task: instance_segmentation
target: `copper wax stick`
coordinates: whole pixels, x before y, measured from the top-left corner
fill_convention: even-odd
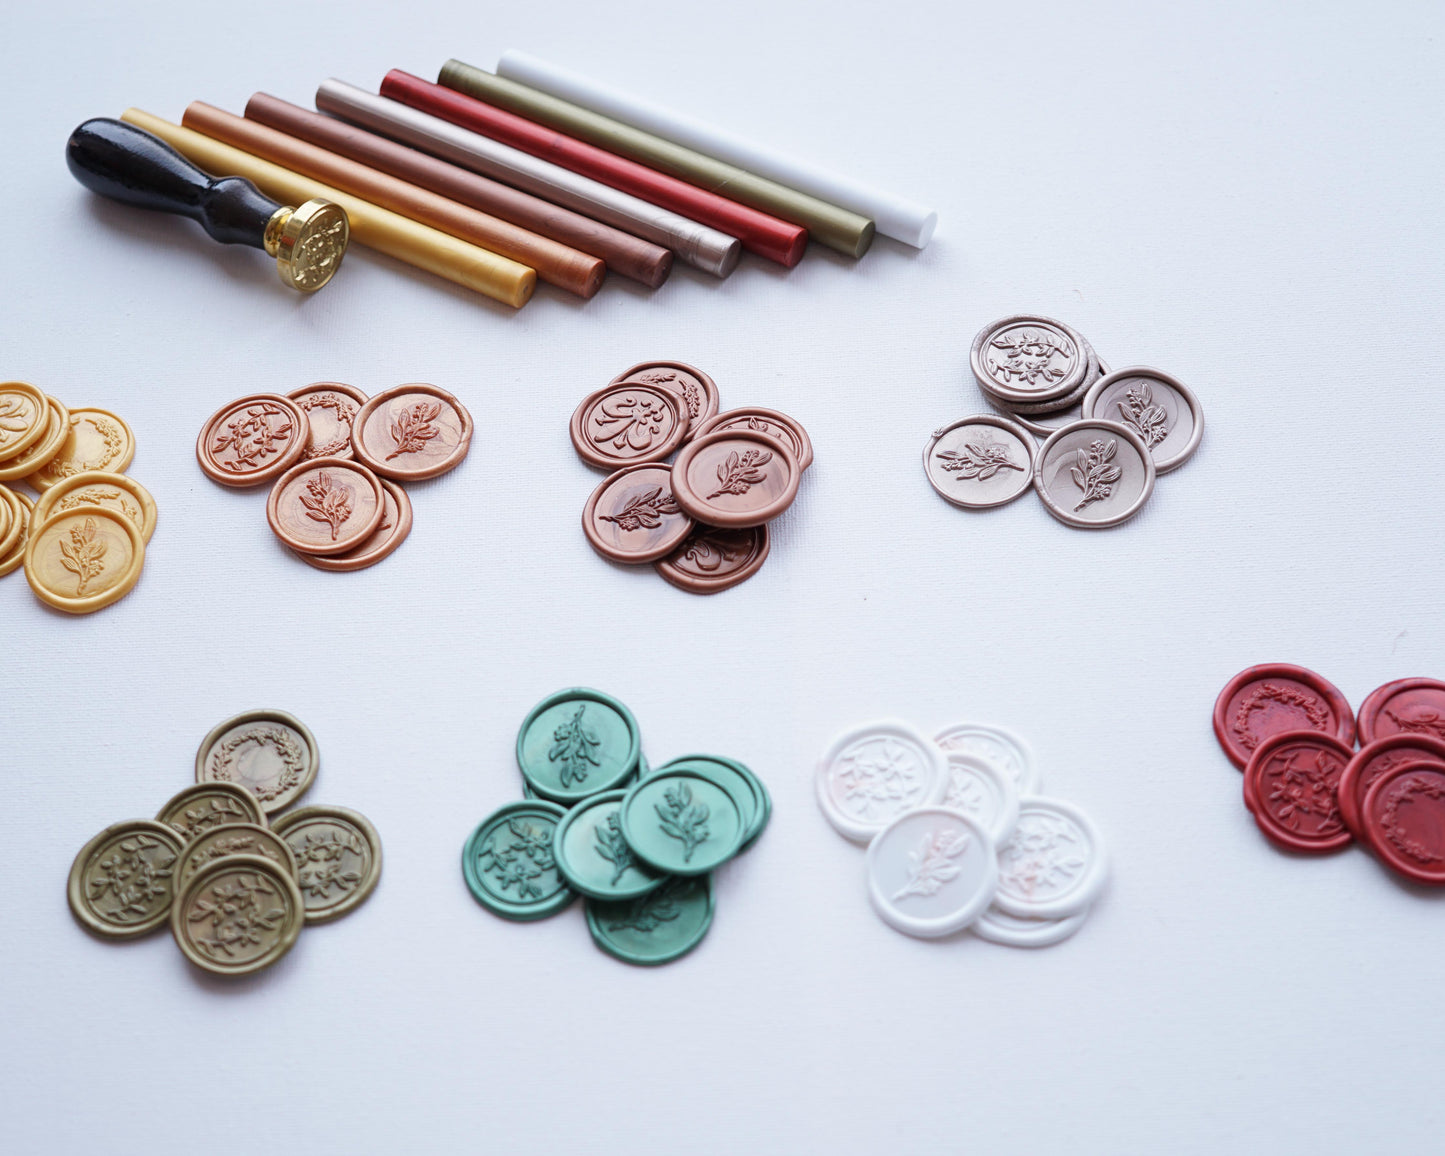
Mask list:
[[[584,298],[591,298],[601,286],[606,270],[603,261],[535,234],[274,130],[198,101],[185,108],[182,125],[302,174],[328,183],[409,218],[533,267],[540,279]]]
[[[315,96],[317,108],[522,189],[668,247],[686,263],[719,277],[728,276],[739,260],[742,245],[738,239],[580,175],[403,105],[333,79],[322,82]]]
[[[641,238],[335,118],[305,109],[264,93],[256,93],[246,105],[246,118],[502,219],[604,260],[609,270],[656,289],[667,279],[673,263],[672,251]]]
[[[133,107],[123,112],[121,119],[154,134],[208,173],[245,176],[270,197],[296,203],[318,196],[342,207],[350,220],[351,240],[474,290],[514,308],[526,304],[535,289],[536,273],[530,267],[416,222],[340,190]]]

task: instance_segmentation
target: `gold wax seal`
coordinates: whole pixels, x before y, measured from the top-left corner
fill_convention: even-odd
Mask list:
[[[319,199],[311,199],[294,209],[283,207],[274,214],[266,227],[264,242],[267,253],[277,258],[278,273],[285,284],[302,292],[314,292],[326,284],[339,268],[349,240],[349,221],[344,209],[333,203]]]

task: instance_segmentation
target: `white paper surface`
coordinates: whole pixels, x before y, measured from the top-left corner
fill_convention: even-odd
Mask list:
[[[1442,17],[1435,5],[868,4],[740,1],[726,9],[620,0],[483,9],[471,4],[250,5],[244,13],[180,3],[10,5],[0,17],[3,261],[0,372],[124,414],[140,441],[131,472],[156,494],[161,516],[141,585],[119,606],[77,621],[44,610],[17,574],[0,581],[0,836],[6,881],[0,975],[0,1151],[127,1154],[177,1144],[318,1152],[752,1153],[1433,1151],[1445,1116],[1438,1086],[1444,898],[1405,890],[1358,849],[1316,861],[1277,853],[1254,829],[1208,719],[1224,680],[1254,661],[1295,660],[1333,679],[1355,703],[1388,678],[1445,673],[1441,551]],[[135,105],[175,120],[191,98],[238,110],[256,89],[304,104],[326,75],[373,84],[392,66],[430,76],[449,55],[487,64],[514,45],[654,94],[675,87],[694,111],[940,207],[940,230],[922,254],[883,239],[857,264],[815,247],[792,272],[749,258],[725,283],[681,269],[653,294],[618,279],[585,304],[546,287],[518,314],[357,248],[334,283],[312,300],[287,292],[261,253],[214,245],[189,223],[102,203],[68,177],[62,145],[76,123]],[[716,924],[697,953],[656,972],[630,969],[593,948],[579,907],[538,925],[508,925],[475,905],[457,869],[461,842],[488,810],[520,795],[511,745],[525,711],[569,683],[603,687],[634,708],[652,761],[700,749],[738,756],[764,776],[777,801],[771,830],[718,880]],[[213,982],[192,972],[166,936],[109,946],[80,931],[63,901],[71,857],[103,825],[153,812],[189,780],[196,743],[221,718],[263,704],[293,710],[317,733],[324,765],[309,799],[362,810],[385,840],[385,876],[369,903],[342,923],[308,930],[283,964],[250,983]],[[1000,723],[1028,737],[1048,790],[1086,808],[1110,841],[1115,879],[1091,922],[1067,944],[1030,954],[975,941],[917,942],[892,933],[867,908],[862,855],[817,813],[811,763],[838,729],[892,714],[930,730],[964,717]],[[818,454],[761,574],[734,592],[702,600],[596,558],[577,522],[597,476],[572,455],[566,420],[583,393],[648,356],[689,360],[715,375],[726,405],[767,404],[805,422]],[[932,429],[983,406],[966,368],[969,341],[986,321],[1022,309],[1067,319],[1113,364],[1158,364],[1198,390],[1209,424],[1201,450],[1126,528],[1091,535],[1057,525],[1032,496],[988,515],[950,508],[927,487],[918,457]],[[320,574],[287,557],[265,525],[265,494],[221,490],[196,468],[193,441],[204,418],[232,396],[320,379],[376,389],[433,380],[470,404],[478,430],[464,468],[412,490],[416,529],[397,555],[363,574]]]

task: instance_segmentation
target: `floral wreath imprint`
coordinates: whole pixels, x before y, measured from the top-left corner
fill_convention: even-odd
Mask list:
[[[1162,475],[1180,467],[1192,457],[1200,444],[1204,428],[1202,408],[1194,392],[1172,375],[1150,367],[1136,366],[1120,369],[1097,380],[1084,395],[1082,413],[1084,419],[1107,419],[1123,424],[1135,432],[1148,449],[1158,474]]]
[[[1413,882],[1430,886],[1445,886],[1445,767],[1435,762],[1420,761],[1407,763],[1386,772],[1370,788],[1365,797],[1363,808],[1363,822],[1371,848],[1386,865]]]
[[[1367,792],[1380,777],[1398,767],[1410,762],[1430,762],[1445,766],[1445,741],[1423,734],[1399,733],[1376,739],[1355,752],[1341,774],[1337,789],[1341,816],[1350,832],[1369,846],[1370,840],[1363,823],[1363,806]]]
[[[869,899],[876,913],[895,930],[921,938],[936,938],[958,932],[973,923],[985,911],[996,890],[999,871],[995,843],[989,832],[974,818],[945,807],[926,807],[904,812],[887,825],[869,844],[865,868]]]
[[[720,407],[720,393],[715,382],[709,375],[689,364],[673,361],[656,361],[637,364],[612,379],[608,387],[626,383],[664,388],[679,399],[684,427],[684,441],[699,435],[699,427],[718,414]]]
[[[382,845],[377,831],[363,815],[342,807],[314,805],[288,812],[272,822],[271,829],[284,838],[293,855],[297,870],[297,883],[303,898],[305,923],[312,924],[330,922],[351,912],[368,898],[378,884],[382,869]]]
[[[828,821],[845,837],[856,842],[867,842],[900,815],[919,807],[937,804],[947,787],[948,777],[943,751],[905,722],[887,720],[858,726],[836,737],[821,757],[815,772],[815,787],[819,805]]]
[[[1036,455],[1034,440],[1023,427],[1005,418],[985,414],[965,418],[936,430],[924,448],[923,465],[928,482],[943,499],[957,506],[974,509],[994,508],[1013,501],[1027,491],[1032,484]]]
[[[738,530],[730,530],[707,526],[695,526],[692,533],[668,556],[654,563],[655,570],[670,584],[689,593],[704,595],[718,593],[738,585],[757,573],[770,553],[770,535],[767,525]]]
[[[74,860],[67,883],[68,902],[75,917],[87,930],[108,939],[134,938],[155,930],[167,921],[172,906],[176,870],[182,853],[182,840],[171,828],[154,820],[132,820],[110,826],[87,842]]]
[[[296,403],[279,394],[259,393],[241,398],[222,407],[203,426],[196,447],[197,460],[203,471],[215,482],[232,488],[245,488],[273,481],[301,459],[307,444],[308,428],[305,416]]]
[[[29,477],[56,459],[64,448],[71,432],[69,410],[56,398],[46,395],[46,400],[48,411],[45,429],[41,438],[25,451],[0,463],[0,482],[7,482]]]
[[[275,861],[260,856],[238,855],[219,858],[195,873],[178,893],[169,917],[173,937],[188,961],[211,974],[232,977],[249,975],[276,964],[295,945],[306,919],[302,897],[295,880]]]
[[[630,382],[606,386],[587,395],[575,409],[569,422],[569,434],[577,453],[586,464],[612,472],[627,466],[662,462],[680,447],[687,438],[689,423],[680,397],[667,389]]]
[[[217,725],[202,740],[195,758],[194,771],[196,784],[223,783],[244,790],[264,813],[275,813],[295,803],[310,789],[319,771],[319,747],[311,730],[295,716],[277,709],[259,709],[241,713]]]
[[[674,497],[681,509],[702,524],[729,529],[749,528],[775,519],[791,505],[798,491],[801,471],[791,451],[770,437],[744,429],[714,431],[688,443],[674,461],[671,474]]]
[[[352,425],[352,443],[356,459],[379,475],[399,482],[418,481],[436,477],[456,467],[468,455],[474,424],[468,409],[453,395],[429,383],[408,383],[385,390],[363,404]]]
[[[24,559],[25,576],[35,594],[54,609],[76,614],[92,613],[123,598],[137,584],[144,565],[145,544],[137,525],[118,511],[102,506],[82,506],[55,514],[30,532]]]
[[[63,479],[87,471],[123,473],[133,460],[135,452],[134,435],[125,421],[110,411],[96,407],[70,409],[70,429],[57,455],[25,480],[40,493]]]
[[[307,441],[301,460],[324,457],[353,458],[352,434],[353,424],[359,410],[369,399],[366,393],[346,383],[323,381],[312,383],[289,393],[287,397],[296,403],[306,417]],[[325,422],[312,416],[318,411],[334,415]]]
[[[339,458],[318,458],[296,464],[275,482],[267,501],[267,518],[273,532],[286,546],[299,553],[326,556],[347,553],[368,540],[380,525],[385,509],[385,496],[379,478],[363,464]]]
[[[149,544],[158,520],[158,510],[154,499],[146,488],[128,475],[103,471],[85,471],[68,477],[43,492],[34,506],[37,526],[53,513],[70,510],[80,505],[94,505],[111,506],[129,518],[141,531],[143,540]]]
[[[558,868],[553,850],[557,827],[567,813],[563,806],[542,800],[506,804],[480,822],[462,848],[462,875],[474,898],[493,913],[509,920],[527,922],[549,917],[566,907],[577,897]]]
[[[1212,716],[1213,729],[1220,745],[1234,766],[1243,769],[1260,742],[1274,734],[1303,729],[1314,729],[1332,735],[1349,747],[1355,742],[1355,715],[1343,694],[1323,677],[1304,667],[1285,663],[1267,663],[1249,667],[1230,679],[1217,697]]]
[[[1245,768],[1243,782],[1245,803],[1261,832],[1279,848],[1305,854],[1327,854],[1347,846],[1354,839],[1341,814],[1338,798],[1339,778],[1354,754],[1351,748],[1328,734],[1311,730],[1279,732],[1258,745]]]

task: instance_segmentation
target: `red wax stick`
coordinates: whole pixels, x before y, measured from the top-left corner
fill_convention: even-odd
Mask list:
[[[381,95],[618,189],[740,239],[745,249],[790,268],[798,263],[807,245],[806,229],[708,191],[468,96],[399,70],[391,70],[381,82]]]

